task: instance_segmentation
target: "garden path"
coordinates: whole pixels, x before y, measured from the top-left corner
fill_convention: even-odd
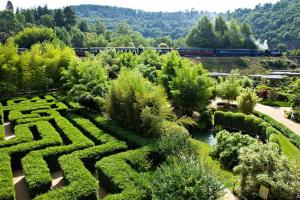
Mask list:
[[[285,115],[284,111],[286,111],[290,109],[291,108],[285,107],[277,107],[267,106],[259,104],[257,104],[255,108],[255,110],[256,110],[271,117],[275,120],[283,124],[297,134],[300,135],[300,124],[297,123],[291,120],[286,118]]]

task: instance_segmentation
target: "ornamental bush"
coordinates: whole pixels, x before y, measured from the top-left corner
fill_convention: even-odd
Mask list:
[[[144,136],[159,136],[162,123],[167,120],[176,118],[172,112],[172,108],[162,87],[155,85],[146,79],[136,70],[122,70],[117,79],[112,82],[110,90],[106,100],[106,108],[107,112],[112,119],[121,125],[135,131]]]
[[[210,154],[213,158],[218,159],[222,165],[223,166],[228,169],[231,169],[239,164],[239,160],[238,158],[240,153],[240,149],[243,147],[248,146],[251,144],[256,142],[256,139],[253,138],[247,135],[243,135],[240,133],[231,133],[227,131],[223,130],[225,131],[218,132],[216,137],[217,139],[217,143],[213,150]]]
[[[255,106],[260,99],[259,99],[254,91],[248,88],[240,94],[237,98],[238,107],[241,112],[245,114],[251,114],[253,111]]]
[[[152,199],[161,200],[186,199],[186,200],[201,199],[207,199],[214,200],[218,199],[223,196],[224,192],[224,187],[222,183],[216,179],[209,168],[197,160],[191,159],[183,161],[175,159],[170,161],[166,164],[164,164],[158,169],[154,172],[151,181],[151,195]]]
[[[296,164],[289,161],[278,152],[278,148],[274,147],[270,145],[259,143],[254,143],[249,146],[240,150],[240,164],[234,169],[236,173],[241,176],[240,183],[238,188],[238,192],[244,197],[248,199],[258,199],[259,189],[261,184],[270,189],[269,199],[280,199],[284,200],[295,199],[300,192],[300,172],[299,168]]]

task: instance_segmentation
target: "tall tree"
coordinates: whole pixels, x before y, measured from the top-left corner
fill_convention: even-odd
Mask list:
[[[13,5],[11,1],[7,1],[6,8],[8,10],[9,10],[13,11],[14,9]]]
[[[85,20],[81,20],[78,25],[78,28],[83,32],[88,32],[89,31],[88,22]]]
[[[95,32],[98,34],[104,34],[106,31],[106,27],[104,23],[97,21],[95,25]]]
[[[59,27],[63,27],[64,25],[64,15],[61,9],[57,9],[56,11],[55,9],[54,16],[55,25]]]
[[[228,27],[225,21],[222,16],[218,16],[215,21],[215,31],[221,35],[222,36],[228,31]]]
[[[199,22],[197,26],[198,27],[193,28],[190,34],[188,35],[187,40],[187,44],[192,47],[207,48],[214,48],[216,43],[216,35],[213,28],[213,24],[211,22],[207,17],[203,17]]]
[[[75,13],[71,7],[70,6],[66,6],[68,7],[65,7],[63,12],[65,17],[65,26],[68,30],[72,29],[70,28],[76,25],[76,18]]]

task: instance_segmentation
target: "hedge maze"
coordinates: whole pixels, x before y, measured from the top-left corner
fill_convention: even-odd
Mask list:
[[[155,151],[151,144],[153,141],[141,137],[119,127],[105,117],[84,110],[80,111],[68,108],[64,103],[57,101],[52,95],[46,95],[29,98],[17,98],[2,102],[0,108],[0,200],[7,200],[22,199],[17,197],[13,180],[13,173],[18,170],[22,170],[25,176],[26,186],[31,199],[41,200],[46,199],[60,199],[64,200],[71,199],[99,199],[99,188],[103,187],[106,192],[104,199],[143,199],[147,193],[139,187],[138,181],[140,176],[153,170],[155,166]],[[63,173],[63,186],[56,188],[52,188],[52,174],[59,171]],[[9,122],[14,134],[13,138],[6,138],[4,127]]]

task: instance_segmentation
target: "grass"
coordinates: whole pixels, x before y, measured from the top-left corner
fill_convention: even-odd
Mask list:
[[[290,160],[293,160],[300,164],[300,150],[290,142],[288,138],[287,138],[281,133],[277,135],[277,138],[283,154]]]
[[[282,101],[265,100],[263,100],[259,102],[261,103],[261,104],[269,106],[284,107],[290,107],[291,105],[291,103],[290,102]]]
[[[238,176],[233,173],[234,172],[223,169],[219,161],[217,160],[213,160],[211,156],[209,154],[212,150],[212,146],[209,145],[209,144],[199,140],[194,140],[193,138],[193,142],[200,148],[198,149],[199,153],[200,159],[204,161],[207,165],[207,166],[211,168],[211,169],[218,178],[223,182],[225,186],[231,190],[233,190],[235,185],[237,185],[238,181]]]

